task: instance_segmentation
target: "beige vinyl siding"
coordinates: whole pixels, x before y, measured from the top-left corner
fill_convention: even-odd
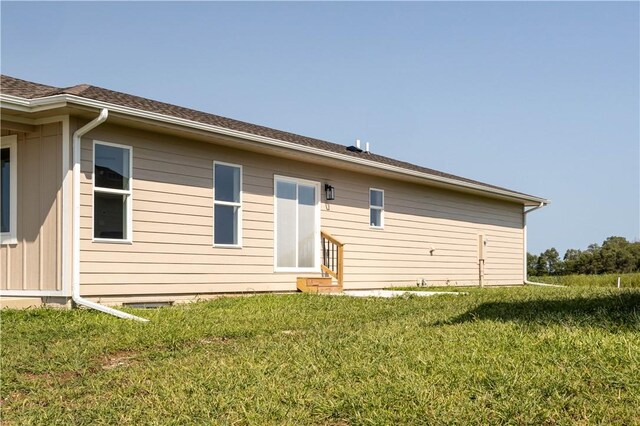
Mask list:
[[[431,284],[479,284],[478,235],[483,233],[488,241],[484,280],[486,284],[522,284],[523,235],[522,222],[522,205],[449,191],[244,151],[216,145],[105,124],[91,132],[82,142],[81,227],[81,279],[83,295],[116,299],[123,295],[155,295],[201,294],[220,292],[295,291],[295,276],[312,274],[274,272],[274,174],[332,184],[336,189],[336,200],[326,203],[321,196],[321,226],[345,244],[345,288],[377,288],[392,285],[415,285],[417,279],[424,279]],[[92,139],[133,146],[133,243],[127,245],[92,242]],[[243,232],[242,249],[213,247],[213,220],[212,177],[214,160],[243,166]],[[385,190],[385,229],[370,229],[369,224],[369,187]]]
[[[16,133],[18,138],[17,147],[18,176],[17,185],[18,200],[17,207],[17,244],[0,246],[0,290],[32,290],[55,291],[62,289],[60,269],[61,265],[61,195],[60,190],[62,178],[62,123],[53,123],[37,126],[36,131],[31,133]],[[2,136],[13,133],[3,130]]]

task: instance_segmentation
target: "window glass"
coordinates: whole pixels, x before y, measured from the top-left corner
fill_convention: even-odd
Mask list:
[[[226,205],[216,205],[214,213],[215,217],[214,232],[215,240],[215,244],[238,245],[238,213],[239,207]]]
[[[1,224],[0,228],[0,232],[6,233],[10,232],[10,206],[10,194],[11,182],[10,177],[11,173],[10,154],[10,148],[2,148],[0,151],[0,156],[1,160],[0,167],[1,176],[0,174],[1,185],[0,194],[1,198],[0,203],[1,216],[0,220]]]
[[[215,185],[215,197],[216,201],[224,201],[238,203],[240,202],[240,168],[238,167],[219,164],[215,164],[215,171],[214,181]]]
[[[294,183],[282,181],[276,181],[276,194],[278,199],[296,200],[296,195],[297,185]]]
[[[298,267],[314,267],[315,263],[316,247],[315,248],[316,238],[316,202],[316,187],[299,184],[298,190]]]
[[[94,238],[117,239],[125,239],[127,235],[126,222],[126,198],[129,197],[125,195],[95,192],[94,197]]]
[[[371,208],[370,211],[370,226],[375,227],[381,227],[382,225],[382,210],[378,209]]]
[[[315,187],[313,186],[299,185],[298,190],[298,202],[300,205],[311,206],[315,206]]]
[[[130,151],[127,149],[107,145],[95,144],[95,186],[97,187],[124,190],[129,190]]]
[[[297,214],[297,186],[295,183],[283,181],[276,181],[276,194],[277,200],[276,205],[277,227],[277,267],[296,267],[297,251],[297,231],[295,227]]]
[[[372,206],[383,207],[383,192],[378,190],[370,190],[370,205]]]

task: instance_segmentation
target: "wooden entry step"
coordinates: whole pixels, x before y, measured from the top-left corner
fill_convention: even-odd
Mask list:
[[[333,283],[332,278],[328,277],[327,278],[321,277],[322,278],[314,277],[297,277],[297,289],[302,292],[311,293],[341,293],[343,289],[342,286],[337,283]]]

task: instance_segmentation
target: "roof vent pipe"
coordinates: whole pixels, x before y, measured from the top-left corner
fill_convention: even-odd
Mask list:
[[[361,149],[360,139],[356,139],[356,148]]]
[[[368,142],[366,142],[365,146],[365,150],[363,150],[367,153],[371,152],[370,151],[370,143]]]
[[[108,307],[85,299],[80,296],[80,184],[81,140],[82,136],[105,121],[108,116],[108,109],[104,108],[101,111],[99,116],[74,132],[72,139],[73,143],[73,240],[73,249],[72,253],[73,265],[72,294],[72,299],[77,305],[81,305],[112,315],[122,318],[146,322],[149,320]]]

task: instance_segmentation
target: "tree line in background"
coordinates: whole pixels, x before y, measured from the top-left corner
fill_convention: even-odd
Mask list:
[[[527,253],[527,268],[529,276],[565,275],[576,274],[595,274],[640,272],[640,242],[630,242],[624,237],[613,236],[606,239],[601,245],[591,243],[586,250],[567,249],[562,260],[556,248],[551,248],[538,255]]]

